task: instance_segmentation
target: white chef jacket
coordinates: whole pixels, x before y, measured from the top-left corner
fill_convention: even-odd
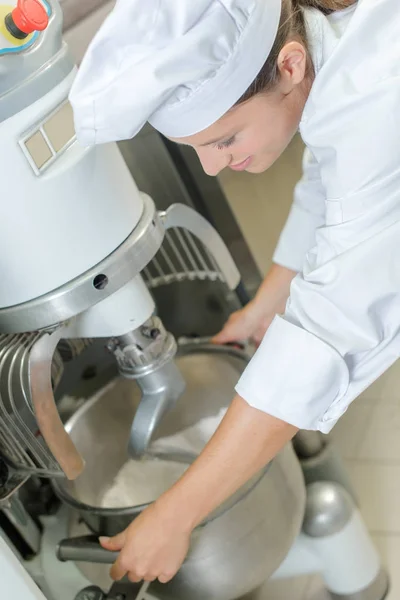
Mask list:
[[[359,0],[358,5],[326,17],[314,9],[305,11],[316,76],[301,122],[300,131],[307,148],[304,163],[304,177],[297,187],[293,206],[275,254],[274,262],[301,271],[293,282],[285,315],[276,317],[257,352],[238,384],[237,391],[250,405],[300,428],[329,432],[354,399],[396,361],[400,354],[400,13],[398,0]]]

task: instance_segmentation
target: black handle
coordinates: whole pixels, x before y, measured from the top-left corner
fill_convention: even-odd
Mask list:
[[[106,550],[100,544],[97,537],[93,536],[85,536],[83,537],[71,538],[63,540],[59,543],[56,553],[59,560],[63,562],[71,561],[76,562],[87,562],[101,564],[113,564],[116,560],[119,553]]]
[[[235,291],[238,299],[243,308],[244,307],[247,306],[251,300],[251,298],[247,291],[247,290],[242,280],[241,280],[238,285]]]

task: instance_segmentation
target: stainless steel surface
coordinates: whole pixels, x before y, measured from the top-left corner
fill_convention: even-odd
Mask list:
[[[58,289],[46,295],[24,304],[0,310],[0,330],[5,333],[11,333],[29,331],[35,331],[67,320],[89,308],[114,293],[138,275],[152,259],[161,245],[165,231],[156,211],[153,201],[147,195],[143,195],[144,208],[141,220],[130,236],[109,256],[103,261],[79,277]],[[106,274],[109,283],[102,289],[95,289],[93,282],[98,274]]]
[[[10,471],[1,487],[0,500],[20,485],[18,478],[12,486],[8,480],[13,470],[19,472],[22,478],[34,474],[49,476],[64,476],[62,469],[52,452],[57,456],[70,475],[79,473],[82,464],[58,416],[51,385],[51,367],[53,354],[61,335],[61,329],[52,334],[46,333],[36,333],[17,335],[0,335],[0,451]]]
[[[14,494],[7,503],[3,503],[0,507],[3,512],[9,521],[24,541],[34,556],[40,552],[41,544],[41,532],[37,523],[32,518],[19,498],[17,494]]]
[[[160,598],[203,600],[229,600],[240,597],[258,586],[279,566],[300,530],[304,512],[305,490],[300,467],[290,445],[271,464],[257,475],[204,523],[194,534],[189,558],[176,578],[166,586],[152,585],[149,592]],[[99,500],[127,459],[126,449],[130,433],[130,424],[140,401],[141,393],[135,382],[121,379],[101,396],[90,401],[76,413],[66,426],[86,461],[86,470],[75,482],[55,481],[55,490],[62,500],[78,512],[96,534],[113,535],[124,529],[143,508],[138,506],[125,509],[103,509],[99,507]],[[245,355],[237,350],[222,348],[197,348],[177,358],[177,364],[187,383],[187,388],[174,407],[165,417],[156,433],[157,437],[172,435],[196,423],[205,416],[218,415],[222,407],[226,407],[232,399],[233,388],[246,364]],[[99,566],[83,565],[80,570],[92,581],[91,573],[99,574]]]
[[[56,0],[49,0],[52,12],[48,28],[38,36],[37,40],[30,48],[25,51],[0,56],[0,122],[11,117],[45,95],[66,77],[72,70],[74,65],[66,46],[62,41],[62,13],[59,4]]]
[[[177,350],[176,343],[172,335],[167,332],[162,322],[158,317],[154,316],[137,329],[117,338],[113,338],[110,342],[109,347],[113,352],[117,360],[121,374],[129,378],[136,379],[154,371],[163,366],[174,358]]]
[[[46,333],[42,334],[32,347],[28,360],[29,366],[29,376],[30,394],[35,416],[41,436],[51,453],[62,472],[69,479],[76,479],[82,472],[84,468],[84,463],[74,444],[65,429],[58,412],[54,397],[51,376],[51,369],[53,356],[58,343],[61,339],[63,330],[61,328],[50,334]]]
[[[390,583],[389,578],[386,572],[382,570],[376,579],[369,588],[358,593],[349,595],[343,595],[331,594],[332,600],[384,600],[387,596],[390,590]]]
[[[305,515],[303,525],[303,530],[306,535],[315,538],[322,538],[333,535],[341,531],[350,520],[354,512],[354,504],[350,496],[345,489],[335,483],[323,481],[322,482],[314,483],[307,487],[307,497]]]
[[[175,231],[167,231],[164,242],[158,254],[149,266],[144,271],[144,278],[149,288],[152,289],[175,282],[192,281],[198,280],[203,281],[225,281],[224,277],[214,258],[209,251],[203,244],[199,244],[198,240],[188,231],[178,229]]]
[[[207,267],[199,260],[200,265],[196,262],[199,258],[190,241],[190,236],[186,241],[183,235],[179,233],[179,228],[188,231],[199,239],[207,249],[210,257],[215,266],[213,270],[221,273],[230,290],[236,289],[240,282],[240,274],[234,262],[230,253],[221,237],[208,221],[203,217],[185,205],[179,204],[173,204],[166,212],[161,215],[164,225],[166,229],[178,229],[178,235],[180,235],[180,243],[184,251],[181,255],[189,257],[187,263],[182,262],[185,272],[196,274],[196,271],[207,273]]]
[[[21,472],[16,470],[9,466],[2,456],[0,450],[0,510],[4,503],[7,505],[14,494],[28,481],[29,477]]]
[[[82,472],[83,462],[62,423],[55,402],[52,385],[52,361],[55,350],[62,334],[61,328],[51,333],[46,332],[16,335],[0,335],[0,455],[4,461],[3,466],[4,474],[0,483],[0,501],[10,497],[30,475],[74,478]]]
[[[160,215],[156,212],[153,201],[143,193],[144,209],[141,220],[130,236],[109,257],[79,277],[58,289],[32,301],[16,306],[0,310],[0,330],[5,333],[18,333],[28,331],[36,331],[66,321],[108,297],[143,271],[149,287],[156,286],[162,283],[151,275],[153,268],[162,278],[167,273],[160,270],[160,261],[163,256],[169,269],[169,280],[180,281],[198,279],[223,280],[233,289],[238,285],[240,276],[226,247],[216,231],[195,211],[185,206],[175,205]],[[202,241],[206,246],[206,250],[200,251],[198,246],[191,242],[191,236],[179,230],[174,233],[183,243],[180,247],[187,253],[174,256],[181,262],[181,271],[175,271],[170,253],[165,248],[159,256],[155,257],[162,244],[165,234],[165,229],[173,228],[186,228]],[[107,275],[108,283],[102,290],[94,287],[94,278],[100,274]],[[205,253],[208,263],[200,260],[201,252]],[[170,244],[174,234],[170,234],[168,239]],[[176,246],[175,251],[180,252]]]
[[[135,415],[132,425],[128,449],[130,456],[135,457],[140,457],[146,452],[156,429],[164,416],[171,409],[185,389],[185,383],[179,370],[173,361],[177,350],[175,339],[165,329],[159,317],[152,317],[138,329],[111,341],[110,345],[116,357],[120,372],[126,378],[136,380],[142,392],[142,398]]]
[[[145,268],[142,274],[148,288],[152,291],[159,314],[172,332],[177,335],[192,334],[203,336],[212,335],[221,329],[231,313],[241,307],[238,297],[228,289],[224,275],[210,251],[199,239],[186,229],[176,228],[167,231],[161,248],[150,264]],[[191,310],[187,310],[188,297],[190,298]]]
[[[349,494],[357,506],[359,501],[353,484],[349,476],[348,471],[338,449],[330,436],[323,436],[320,434],[321,438],[323,437],[323,445],[319,452],[316,453],[318,443],[316,439],[314,444],[312,438],[307,436],[300,438],[301,446],[296,445],[297,437],[296,435],[294,448],[299,458],[306,484],[307,485],[317,482],[326,481],[336,483],[343,487]],[[302,434],[309,432],[299,432]],[[309,457],[306,456],[309,452]]]
[[[293,446],[296,453],[299,458],[310,458],[318,455],[323,449],[325,444],[323,435],[319,432],[313,431],[300,431],[295,437],[293,441]]]
[[[57,548],[57,558],[62,562],[72,561],[73,562],[90,562],[100,564],[111,564],[115,562],[118,556],[119,552],[111,552],[102,548],[96,536],[83,536],[85,537],[67,539],[60,542]]]
[[[142,398],[136,413],[132,424],[128,447],[129,455],[133,457],[140,457],[147,451],[155,432],[168,411],[172,410],[176,402],[185,390],[185,382],[178,368],[175,363],[172,361],[148,374],[141,377],[137,378],[137,382],[142,392]]]

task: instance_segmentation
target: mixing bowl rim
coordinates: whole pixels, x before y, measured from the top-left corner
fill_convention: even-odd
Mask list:
[[[128,517],[136,518],[147,508],[157,500],[139,505],[121,508],[108,508],[98,507],[83,503],[77,500],[65,490],[62,484],[62,480],[54,480],[52,483],[56,495],[71,508],[78,511],[80,513],[89,514],[95,517],[105,518]],[[221,517],[249,496],[260,483],[267,474],[273,462],[273,460],[255,475],[234,494],[200,523],[195,529],[199,529]]]

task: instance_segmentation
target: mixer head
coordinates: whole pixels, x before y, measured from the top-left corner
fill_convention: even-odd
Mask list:
[[[53,391],[62,373],[63,363],[57,348],[72,357],[91,343],[86,339],[69,341],[71,328],[75,334],[74,321],[81,319],[81,314],[76,319],[39,332],[0,334],[0,501],[10,495],[32,475],[54,478],[67,477],[74,480],[83,470],[83,462],[65,431],[56,407]],[[114,354],[123,376],[137,381],[144,395],[133,425],[130,446],[130,454],[137,455],[143,453],[163,415],[171,408],[184,389],[184,383],[173,361],[176,350],[175,340],[165,329],[158,317],[152,317],[138,328],[121,336],[112,336],[108,347]],[[187,207],[175,205],[158,217],[165,230],[164,241],[159,250],[145,268],[143,274],[148,289],[179,282],[201,280],[225,282],[233,290],[239,282],[239,274],[222,241],[212,227],[199,215]]]

